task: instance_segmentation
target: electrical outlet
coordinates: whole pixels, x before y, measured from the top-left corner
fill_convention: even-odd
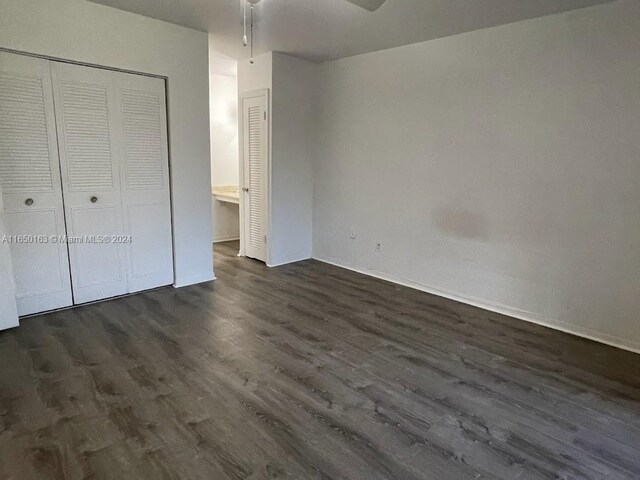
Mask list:
[[[382,247],[381,244],[382,243],[376,243],[375,251],[377,252],[381,252]]]

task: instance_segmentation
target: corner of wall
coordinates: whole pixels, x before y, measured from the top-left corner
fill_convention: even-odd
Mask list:
[[[19,324],[15,293],[15,286],[10,249],[9,245],[4,239],[7,231],[6,229],[4,209],[1,188],[0,191],[0,330],[17,327]]]

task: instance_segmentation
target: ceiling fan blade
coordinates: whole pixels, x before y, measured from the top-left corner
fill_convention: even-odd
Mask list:
[[[386,0],[345,0],[351,3],[372,12],[376,11]]]

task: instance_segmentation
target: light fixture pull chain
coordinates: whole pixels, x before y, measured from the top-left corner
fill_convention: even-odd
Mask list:
[[[250,47],[251,52],[250,53],[250,64],[254,64],[254,43],[253,22],[253,14],[254,6],[255,5],[251,4],[250,9],[250,40],[251,44]]]
[[[247,21],[246,8],[247,0],[241,0],[243,8],[243,46],[247,46],[248,42],[247,37]]]

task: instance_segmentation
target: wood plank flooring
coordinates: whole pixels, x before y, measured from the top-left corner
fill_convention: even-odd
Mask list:
[[[20,328],[0,333],[0,479],[339,479],[453,480],[462,479],[640,479],[640,356],[310,260],[272,270],[250,259],[236,257],[236,243],[216,245],[216,282],[179,289],[168,288],[24,320]]]

